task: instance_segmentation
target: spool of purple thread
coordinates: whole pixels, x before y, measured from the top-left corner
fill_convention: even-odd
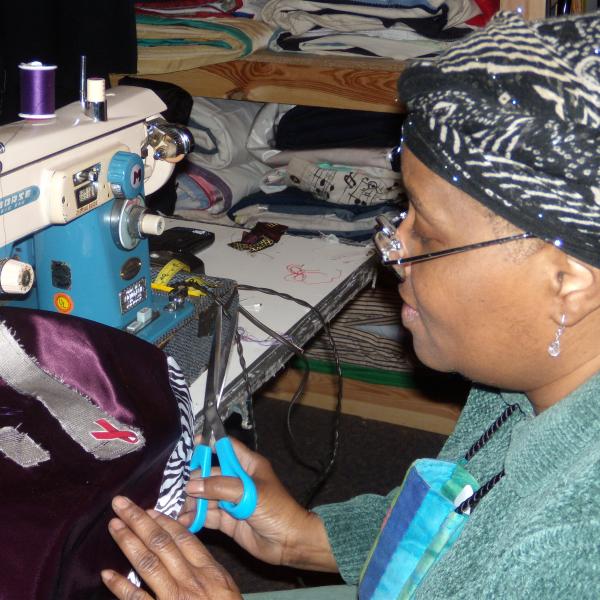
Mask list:
[[[54,65],[44,65],[37,61],[27,63],[22,63],[19,65],[20,73],[20,92],[21,108],[20,117],[30,119],[49,119],[55,117],[55,72],[57,67]]]

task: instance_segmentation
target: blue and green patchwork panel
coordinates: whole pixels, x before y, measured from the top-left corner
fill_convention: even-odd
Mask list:
[[[455,500],[468,485],[474,492],[479,487],[475,479],[460,465],[432,459],[419,459],[411,466],[398,493],[384,521],[381,529],[362,571],[359,586],[359,599],[364,600],[410,599],[420,582],[430,568],[456,540],[468,516],[455,513]]]

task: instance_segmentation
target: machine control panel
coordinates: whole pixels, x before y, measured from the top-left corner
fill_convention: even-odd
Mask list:
[[[43,175],[42,192],[42,200],[45,204],[51,223],[58,224],[67,223],[114,198],[108,176],[109,166],[114,156],[128,153],[122,152],[124,146],[116,146],[92,157],[82,157],[68,164],[62,164],[46,170]]]
[[[73,176],[73,183],[75,191],[77,208],[81,208],[97,199],[98,195],[98,184],[101,167],[101,163],[97,163],[77,172]]]

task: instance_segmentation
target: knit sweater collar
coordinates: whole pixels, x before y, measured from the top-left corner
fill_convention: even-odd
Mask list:
[[[518,403],[524,414],[520,421],[513,426],[510,444],[505,459],[505,472],[518,494],[524,497],[538,489],[544,480],[553,476],[575,460],[576,456],[600,440],[600,372],[564,399],[535,417],[531,404],[523,394],[509,393],[502,393],[503,399],[509,404]]]

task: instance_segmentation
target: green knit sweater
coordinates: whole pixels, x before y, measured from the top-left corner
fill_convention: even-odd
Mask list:
[[[536,417],[525,395],[478,389],[472,391],[455,429],[439,455],[440,459],[457,461],[509,404],[517,403],[520,407],[466,466],[482,485],[504,467],[507,474],[475,508],[458,540],[426,576],[415,597],[429,600],[457,598],[524,598],[565,599],[600,598],[600,373],[562,401]],[[392,496],[393,491],[387,497],[364,495],[343,503],[322,506],[315,509],[325,524],[342,577],[349,583],[356,583],[363,563],[378,531]]]

